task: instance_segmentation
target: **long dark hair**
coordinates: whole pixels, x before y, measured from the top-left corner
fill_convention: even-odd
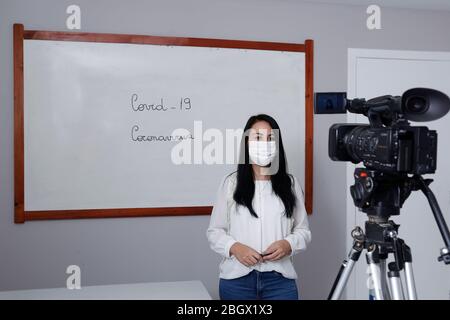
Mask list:
[[[264,114],[259,114],[250,117],[245,125],[244,132],[241,142],[241,153],[244,151],[245,159],[243,159],[241,154],[241,160],[238,165],[237,172],[237,185],[233,197],[237,204],[245,206],[249,209],[251,215],[257,218],[258,216],[252,205],[255,189],[254,174],[252,166],[249,161],[248,144],[248,133],[250,128],[258,121],[264,121],[270,124],[272,129],[277,129],[278,133],[275,140],[278,152],[274,161],[278,161],[278,171],[270,176],[273,191],[283,202],[285,209],[285,213],[288,218],[292,217],[293,211],[296,205],[296,197],[293,191],[293,180],[291,175],[287,173],[287,163],[280,130],[278,123],[271,116]]]

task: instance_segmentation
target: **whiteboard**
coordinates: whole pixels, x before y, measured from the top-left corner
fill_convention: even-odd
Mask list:
[[[348,94],[350,98],[358,97],[369,98],[387,94],[400,95],[408,89],[415,87],[425,87],[439,90],[450,96],[450,52],[395,51],[389,50],[349,49],[349,79]],[[425,196],[419,191],[414,191],[406,201],[399,216],[392,216],[391,219],[400,224],[399,235],[411,247],[415,280],[419,299],[448,299],[450,292],[450,267],[436,260],[444,244]],[[429,122],[410,122],[415,126],[426,126],[438,133],[437,169],[435,174],[424,176],[435,180],[430,186],[435,194],[447,223],[450,224],[450,203],[449,198],[450,192],[450,168],[447,163],[450,153],[446,139],[450,136],[450,114],[438,120]],[[350,298],[367,299],[368,295],[366,264],[362,256],[353,273],[347,293]],[[349,192],[347,199],[347,235],[357,225],[363,226],[367,215],[356,210]],[[347,170],[347,189],[354,183],[353,173],[355,166],[348,163]],[[348,114],[348,122],[367,123],[367,118],[361,115]],[[348,251],[351,247],[350,236],[348,238]]]
[[[164,141],[164,137],[170,137],[175,129],[183,128],[193,134],[193,141],[205,147],[211,142],[202,141],[202,134],[194,131],[194,122],[201,121],[202,130],[217,129],[225,135],[225,129],[242,129],[250,115],[266,113],[274,117],[280,126],[290,171],[305,185],[305,53],[262,50],[117,43],[34,40],[25,39],[24,45],[24,211],[201,206],[212,205],[221,177],[237,168],[235,164],[174,164],[171,158],[171,150],[179,141]],[[139,104],[154,105],[150,110],[134,111]],[[138,142],[140,135],[153,138]]]

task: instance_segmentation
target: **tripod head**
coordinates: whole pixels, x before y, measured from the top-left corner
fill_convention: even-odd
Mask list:
[[[369,216],[375,216],[388,219],[392,215],[400,215],[400,209],[413,190],[418,190],[413,178],[409,177],[406,173],[398,174],[388,173],[376,170],[372,170],[364,168],[356,168],[354,173],[355,183],[350,189],[351,195],[354,201],[354,204]]]
[[[425,179],[420,175],[416,175],[410,176],[405,173],[388,173],[381,171],[363,168],[356,168],[354,174],[355,184],[350,187],[351,195],[355,204],[359,209],[367,214],[369,219],[366,223],[366,237],[369,243],[375,243],[388,251],[392,252],[392,245],[397,246],[396,240],[395,240],[399,225],[389,220],[390,216],[400,214],[400,210],[403,204],[413,191],[421,190],[426,196],[445,244],[438,258],[438,260],[450,265],[450,233],[442,214],[437,201],[429,186],[433,180],[431,179]]]

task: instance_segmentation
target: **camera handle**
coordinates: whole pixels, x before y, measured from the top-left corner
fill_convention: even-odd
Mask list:
[[[450,264],[450,233],[436,198],[429,186],[433,179],[425,179],[420,175],[415,175],[414,180],[417,184],[420,189],[426,197],[428,201],[441,234],[445,245],[445,247],[441,249],[441,254],[438,258],[438,261],[442,261],[446,264]]]

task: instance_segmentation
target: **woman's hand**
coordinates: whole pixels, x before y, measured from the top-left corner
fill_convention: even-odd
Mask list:
[[[260,262],[262,262],[262,257],[258,252],[251,248],[245,245],[238,242],[236,242],[236,243],[232,245],[230,249],[230,253],[235,256],[238,260],[239,262],[248,267],[252,266]]]
[[[281,259],[286,256],[291,254],[292,250],[290,244],[287,240],[278,240],[280,241],[276,241],[269,246],[263,253],[263,257],[264,261],[275,261]]]

